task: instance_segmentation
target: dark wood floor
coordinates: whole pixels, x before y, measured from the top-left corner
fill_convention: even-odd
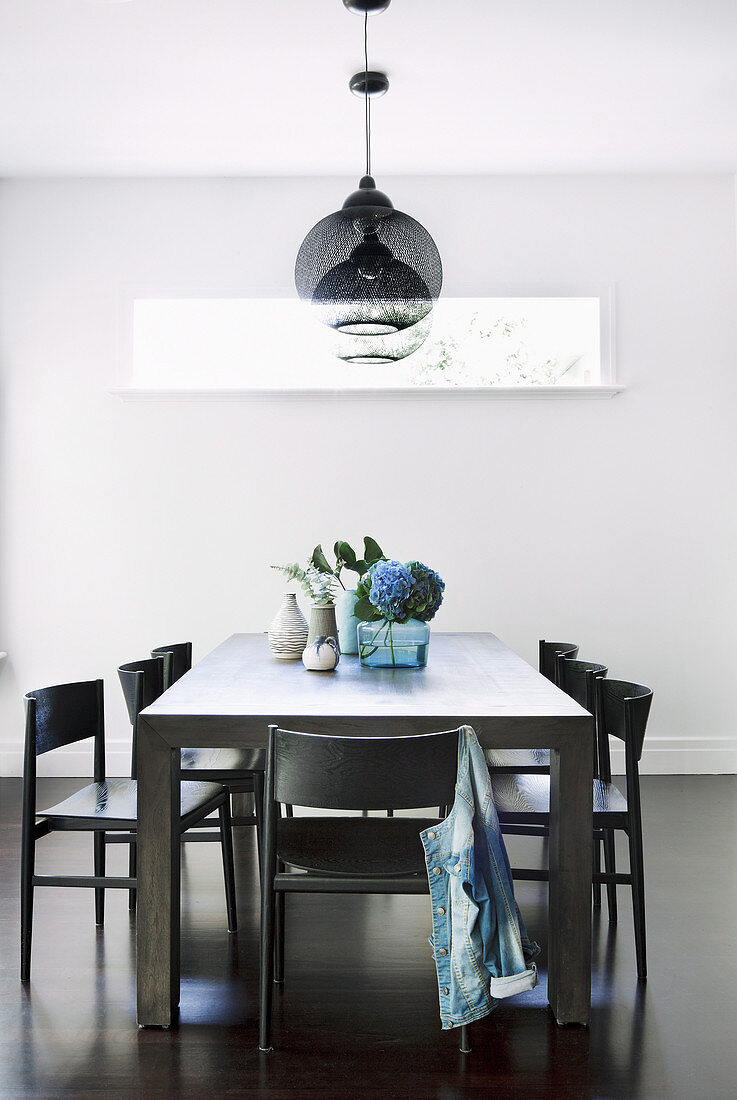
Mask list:
[[[605,911],[594,919],[593,1008],[591,1029],[558,1028],[545,1004],[545,952],[539,989],[506,1002],[472,1029],[474,1052],[465,1058],[458,1052],[457,1033],[440,1031],[425,898],[293,896],[288,899],[287,982],[275,1000],[275,1052],[260,1056],[257,1050],[257,957],[258,901],[252,830],[238,830],[239,933],[227,934],[219,850],[212,844],[188,844],[183,861],[181,1023],[171,1031],[135,1028],[135,929],[123,891],[109,891],[106,928],[95,931],[92,891],[37,890],[32,982],[24,989],[18,979],[18,877],[20,780],[0,780],[0,1097],[199,1097],[237,1096],[321,1100],[347,1097],[428,1098],[639,1098],[715,1100],[737,1096],[737,878],[735,868],[737,777],[651,777],[643,779],[650,975],[646,985],[636,981],[629,891],[620,887],[620,925],[609,927]],[[39,869],[91,869],[91,840],[58,834],[39,843]],[[545,945],[545,893],[538,883],[519,884],[518,899],[532,936]],[[40,781],[42,803],[64,797],[79,781]],[[540,841],[511,839],[510,853],[523,852],[539,852]],[[111,849],[110,859],[122,870],[123,849]]]

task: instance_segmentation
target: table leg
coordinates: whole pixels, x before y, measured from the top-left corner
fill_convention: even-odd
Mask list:
[[[592,834],[593,720],[588,720],[591,731],[590,741],[579,734],[551,752],[549,922],[549,958],[548,999],[558,1024],[589,1024],[590,1015],[591,981],[591,852]]]
[[[139,718],[137,737],[138,787],[137,938],[137,1017],[139,1026],[169,1026],[176,1016],[179,1002],[180,868],[180,749],[171,748],[145,720]]]

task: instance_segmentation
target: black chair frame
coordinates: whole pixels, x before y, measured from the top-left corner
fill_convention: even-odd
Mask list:
[[[62,746],[93,738],[93,783],[106,784],[104,728],[104,688],[102,680],[59,685],[30,692],[25,696],[26,715],[21,833],[21,980],[26,983],[30,978],[34,887],[94,888],[95,894],[95,919],[97,925],[103,926],[105,890],[113,887],[136,892],[136,876],[111,876],[106,874],[105,845],[109,831],[124,831],[124,839],[136,845],[130,818],[66,816],[46,817],[36,811],[37,787],[37,757]],[[37,841],[54,831],[92,832],[93,836],[94,875],[36,875],[35,870],[35,849]],[[220,815],[229,931],[236,931],[235,884],[227,792],[223,789],[180,819],[182,831],[217,809]]]
[[[628,681],[612,680],[587,672],[589,699],[593,693],[593,712],[596,716],[597,762],[598,778],[605,787],[612,785],[609,737],[624,741],[625,754],[626,808],[618,811],[594,806],[594,865],[592,873],[593,884],[606,885],[610,923],[617,922],[616,886],[626,885],[632,888],[636,957],[638,978],[644,979],[647,975],[643,847],[639,768],[646,726],[652,701],[652,689]],[[500,824],[509,832],[525,832],[530,826],[548,823],[549,813],[539,811],[512,811],[497,805]],[[616,872],[613,830],[623,831],[628,836],[630,869],[627,873]],[[550,875],[546,869],[513,868],[513,878],[520,880],[547,881]],[[599,840],[604,840],[605,871],[601,872],[597,858]]]
[[[408,820],[395,817],[334,817],[327,819],[281,817],[282,806],[295,806],[348,811],[409,809],[453,804],[459,732],[404,737],[344,737],[307,734],[269,726],[265,786],[262,880],[259,1050],[270,1051],[273,984],[284,980],[285,895],[289,892],[429,894],[421,841],[417,835],[416,871],[396,871],[397,838],[406,835]],[[341,829],[344,837],[363,838],[347,856],[338,856]],[[462,1026],[460,1050],[470,1052],[469,1028]],[[438,820],[415,820],[418,832]],[[303,859],[293,853],[302,843]]]

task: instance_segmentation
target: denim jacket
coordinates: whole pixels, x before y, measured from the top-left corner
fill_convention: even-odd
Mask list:
[[[514,897],[511,871],[492,796],[488,766],[473,728],[464,725],[459,736],[458,764],[454,806],[446,820],[420,833],[425,855],[432,905],[433,935],[430,939],[438,975],[440,1014],[443,1028],[458,1027],[489,1014],[501,999],[533,988],[538,982],[536,965],[530,961],[540,950],[529,940]]]

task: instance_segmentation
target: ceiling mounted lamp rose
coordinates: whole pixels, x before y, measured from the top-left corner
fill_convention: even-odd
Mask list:
[[[351,78],[349,88],[365,100],[366,170],[357,190],[350,194],[340,210],[325,217],[309,231],[298,252],[295,267],[295,282],[299,296],[312,304],[320,320],[335,332],[334,353],[344,361],[367,364],[389,363],[407,357],[425,341],[432,323],[432,307],[442,288],[442,265],[436,244],[421,223],[396,209],[387,195],[377,188],[371,170],[370,121],[371,98],[385,93],[390,85],[386,75],[369,69],[367,39],[368,15],[385,11],[391,0],[342,0],[348,9],[364,16],[364,70]]]

